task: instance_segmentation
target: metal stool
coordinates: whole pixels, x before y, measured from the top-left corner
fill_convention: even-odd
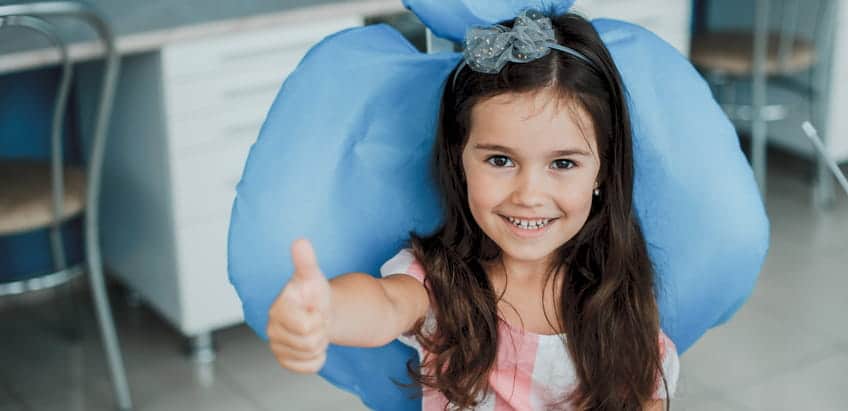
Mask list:
[[[750,123],[752,141],[751,160],[757,182],[762,193],[766,193],[766,152],[767,122],[785,119],[791,107],[767,101],[767,87],[778,87],[806,96],[812,105],[818,103],[827,87],[827,70],[835,24],[833,0],[820,0],[813,5],[797,0],[780,1],[775,14],[779,19],[776,29],[770,22],[770,10],[773,0],[755,0],[753,30],[723,30],[699,29],[692,37],[691,61],[716,89],[716,97],[732,121]],[[832,183],[824,161],[818,159],[818,195],[821,203],[831,202],[833,193]],[[752,81],[752,96],[750,104],[739,104],[736,100],[736,87],[740,81]],[[792,76],[806,72],[810,73],[810,85],[799,84]],[[819,124],[827,123],[812,109],[809,121]],[[804,26],[814,26],[813,33],[804,33]],[[702,6],[701,15],[707,11]]]
[[[62,75],[53,113],[51,143],[51,160],[49,164],[30,161],[0,161],[0,235],[7,235],[49,228],[52,260],[54,268],[52,272],[34,274],[25,278],[0,284],[0,296],[18,294],[52,287],[68,282],[83,271],[81,266],[68,267],[64,253],[64,246],[60,229],[63,221],[83,213],[85,222],[85,265],[88,272],[101,334],[106,352],[111,377],[118,406],[124,411],[132,408],[125,371],[104,282],[98,235],[98,200],[107,127],[119,68],[119,60],[110,28],[99,12],[87,5],[69,1],[51,1],[20,4],[0,5],[0,27],[21,27],[40,33],[57,48],[61,56]],[[56,33],[52,24],[42,17],[65,17],[78,19],[88,24],[97,32],[105,47],[105,68],[100,97],[96,113],[87,170],[64,166],[62,156],[62,122],[71,83],[72,69],[66,46]]]

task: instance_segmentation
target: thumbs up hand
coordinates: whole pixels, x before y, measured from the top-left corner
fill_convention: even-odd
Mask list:
[[[267,333],[271,350],[280,364],[285,368],[302,373],[317,373],[326,361],[326,352],[329,341],[330,300],[331,292],[329,283],[319,268],[312,246],[307,240],[299,239],[292,244],[291,253],[294,266],[294,272],[290,280],[270,308]]]

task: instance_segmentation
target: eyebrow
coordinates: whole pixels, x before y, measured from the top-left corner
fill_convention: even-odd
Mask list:
[[[510,154],[515,154],[514,151],[507,147],[499,145],[493,144],[477,144],[473,147],[478,150],[499,151],[504,152]],[[551,155],[556,156],[568,156],[575,155],[586,156],[590,156],[590,153],[584,150],[576,149],[567,149],[563,150],[556,150],[551,152]]]

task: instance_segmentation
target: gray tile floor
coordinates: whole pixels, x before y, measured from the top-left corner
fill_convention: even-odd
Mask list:
[[[795,160],[771,153],[768,205],[772,226],[772,248],[752,298],[729,323],[712,330],[682,357],[682,372],[677,398],[671,405],[674,410],[848,410],[848,298],[848,199],[841,193],[834,209],[818,213],[809,200],[808,170]],[[318,377],[296,376],[279,368],[262,341],[243,325],[217,332],[218,360],[210,365],[195,365],[183,354],[184,339],[145,307],[129,307],[120,288],[112,294],[135,406],[139,410],[365,410],[355,397],[333,388]],[[82,338],[76,344],[62,335],[61,323],[65,310],[53,292],[0,302],[0,411],[37,410],[114,410],[110,386],[89,304],[85,306]]]

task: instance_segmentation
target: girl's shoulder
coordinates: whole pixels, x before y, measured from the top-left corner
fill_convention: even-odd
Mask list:
[[[676,347],[674,343],[665,333],[661,328],[659,334],[659,341],[660,353],[662,357],[672,354],[677,356],[677,351]]]
[[[422,264],[418,260],[413,253],[411,249],[406,248],[401,250],[393,257],[387,261],[381,266],[380,271],[381,278],[389,275],[398,274],[404,274],[409,275],[415,278],[419,281],[423,283],[426,274]]]
[[[653,399],[663,399],[673,397],[675,393],[680,371],[680,365],[678,353],[675,345],[671,339],[660,328],[659,337],[660,358],[662,363],[662,378],[658,383]]]
[[[401,250],[394,256],[383,264],[380,269],[380,276],[384,277],[397,274],[408,275],[416,279],[423,284],[426,273],[422,265],[415,256],[411,249],[406,248]],[[424,358],[425,353],[423,347],[413,332],[407,332],[398,337],[398,340],[404,344],[418,350],[419,358]],[[436,320],[432,304],[421,325],[421,331],[426,335],[434,335],[436,328]]]

